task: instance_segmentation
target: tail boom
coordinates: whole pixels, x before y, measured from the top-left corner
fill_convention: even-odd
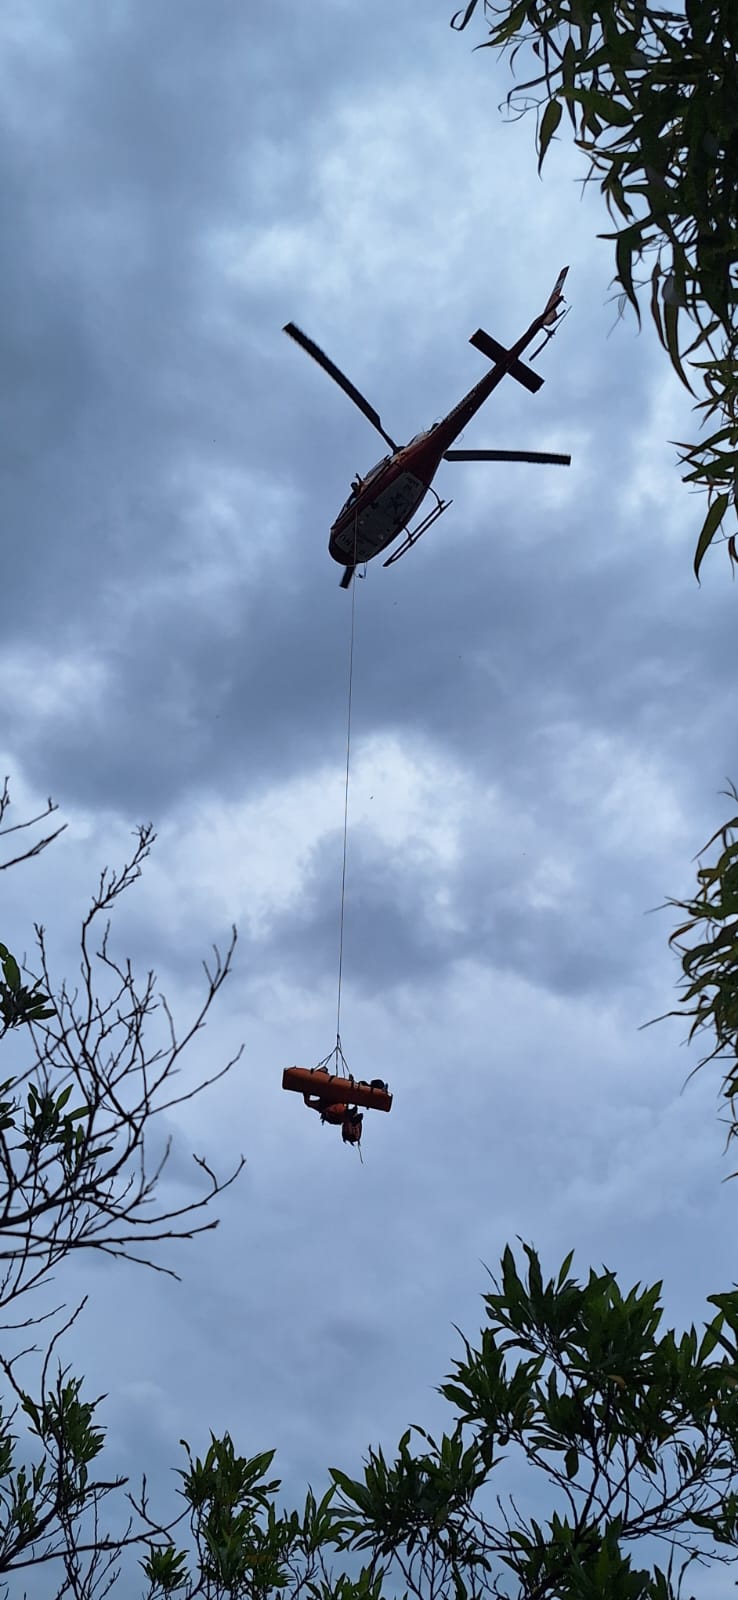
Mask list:
[[[470,343],[496,365],[500,370],[501,375],[508,373],[532,393],[536,393],[543,384],[543,378],[528,365],[520,359],[522,352],[541,330],[545,330],[548,337],[562,314],[563,288],[568,271],[566,266],[560,273],[543,311],[519,341],[510,349],[506,348],[483,329],[479,329],[470,337]]]

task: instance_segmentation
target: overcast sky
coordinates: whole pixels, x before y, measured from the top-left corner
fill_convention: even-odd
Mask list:
[[[452,0],[313,1],[155,0],[16,0],[0,18],[3,579],[0,595],[1,748],[19,816],[52,793],[69,828],[50,853],[5,878],[3,940],[29,950],[34,919],[47,923],[59,972],[73,977],[77,926],[102,866],[122,861],[137,823],[152,821],[160,838],[116,923],[120,951],[158,972],[175,1014],[187,1016],[209,945],[240,928],[235,973],[187,1066],[193,1077],[245,1045],[240,1067],[180,1118],[174,1178],[188,1184],[192,1148],[227,1168],[243,1151],[247,1170],[223,1201],[219,1233],[180,1253],[181,1286],[126,1268],[69,1273],[63,1290],[92,1294],[69,1355],[108,1396],[111,1459],[169,1492],[181,1435],[198,1447],[226,1427],[245,1454],[274,1446],[289,1494],[324,1485],[330,1463],[353,1471],[370,1441],[391,1448],[409,1421],[436,1426],[446,1413],[434,1391],[459,1348],[452,1322],[475,1334],[489,1266],[518,1234],[537,1245],[550,1271],[574,1245],[580,1272],[606,1262],[629,1284],[663,1277],[670,1317],[701,1320],[705,1295],[732,1282],[738,1188],[726,1183],[714,1078],[682,1083],[691,1064],[678,1023],[637,1031],[675,1001],[669,913],[645,914],[693,884],[692,856],[728,812],[718,792],[737,771],[730,656],[736,601],[726,559],[709,557],[699,589],[690,569],[701,507],[681,485],[670,440],[690,437],[691,411],[650,328],[615,320],[606,216],[563,138],[536,179],[532,122],[504,122],[505,68],[448,26]],[[392,1115],[366,1115],[363,1161],[280,1087],[284,1065],[314,1065],[334,1045],[350,602],[327,551],[328,529],[350,485],[383,451],[368,422],[280,330],[293,318],[351,375],[402,441],[440,417],[485,370],[467,338],[479,325],[509,344],[538,312],[566,261],[571,313],[538,363],[546,384],[536,397],[508,380],[467,430],[465,444],[572,451],[572,468],[446,464],[437,483],[454,505],[406,560],[357,584],[342,1040],[354,1074],[390,1080]]]

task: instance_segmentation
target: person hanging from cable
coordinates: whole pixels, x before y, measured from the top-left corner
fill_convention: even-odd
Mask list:
[[[346,1113],[342,1122],[342,1139],[344,1143],[359,1145],[361,1140],[363,1123],[363,1115],[356,1106],[344,1109]]]
[[[305,1105],[319,1113],[321,1118],[321,1122],[331,1125],[340,1126],[348,1112],[348,1106],[344,1103],[326,1100],[318,1093],[304,1093],[303,1097]]]
[[[321,1122],[342,1127],[342,1142],[356,1145],[360,1144],[363,1125],[363,1114],[359,1112],[358,1107],[339,1102],[328,1102],[318,1093],[304,1093],[303,1098],[306,1105],[320,1113]]]

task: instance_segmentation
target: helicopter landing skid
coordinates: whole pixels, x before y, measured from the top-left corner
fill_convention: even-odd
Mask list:
[[[439,498],[434,489],[430,491],[435,494],[437,504],[427,514],[416,528],[406,530],[406,536],[401,545],[384,561],[383,566],[388,567],[398,560],[409,550],[443,513],[452,504],[452,500],[444,501]]]

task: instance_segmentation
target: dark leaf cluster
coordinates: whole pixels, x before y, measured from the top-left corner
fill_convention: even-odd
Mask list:
[[[161,1600],[180,1591],[186,1600],[269,1600],[270,1596],[310,1600],[380,1600],[381,1583],[364,1567],[354,1576],[334,1574],[326,1562],[336,1543],[332,1505],[333,1491],[329,1490],[319,1502],[309,1489],[302,1511],[280,1512],[275,1504],[281,1481],[267,1477],[275,1454],[271,1450],[250,1458],[238,1455],[227,1432],[220,1440],[213,1435],[206,1456],[194,1458],[188,1444],[182,1440],[189,1465],[180,1473],[189,1539],[187,1546],[178,1547],[172,1536],[152,1542],[141,1564],[149,1586],[147,1600]]]
[[[346,1547],[370,1552],[375,1562],[398,1567],[407,1589],[421,1600],[450,1595],[459,1600],[495,1595],[527,1600],[592,1600],[605,1594],[615,1600],[665,1600],[675,1594],[674,1572],[720,1548],[725,1559],[736,1559],[738,1464],[738,1293],[713,1297],[717,1312],[699,1337],[693,1327],[680,1336],[662,1328],[661,1285],[621,1292],[611,1271],[592,1272],[583,1284],[570,1276],[571,1254],[554,1278],[545,1283],[537,1253],[526,1244],[527,1270],[522,1274],[510,1248],[503,1254],[500,1278],[485,1297],[487,1321],[475,1346],[464,1339],[464,1355],[440,1391],[458,1413],[454,1431],[437,1443],[417,1428],[424,1448],[413,1452],[406,1432],[394,1462],[370,1451],[362,1480],[331,1473],[340,1497],[336,1526]],[[517,1501],[489,1495],[506,1459],[515,1456],[546,1478],[554,1508],[546,1522],[522,1513]],[[642,1563],[648,1539],[661,1539],[668,1552],[666,1568]]]
[[[521,52],[530,69],[507,97],[508,109],[517,114],[536,109],[539,169],[566,113],[577,145],[589,160],[588,179],[597,178],[616,229],[602,236],[614,241],[616,276],[624,304],[630,301],[640,322],[640,288],[649,284],[651,313],[660,340],[681,380],[694,393],[684,365],[688,358],[706,393],[698,406],[705,420],[716,415],[721,425],[701,443],[679,445],[687,481],[708,490],[708,510],[695,548],[695,573],[735,501],[738,478],[738,184],[738,11],[733,0],[689,0],[664,9],[640,0],[481,0],[491,35],[480,47],[509,52],[513,68]],[[451,21],[456,29],[466,28],[481,2],[471,0]],[[729,534],[729,555],[737,560],[735,534]]]
[[[728,1107],[728,1140],[738,1135],[738,813],[718,829],[700,852],[696,894],[688,900],[670,899],[667,904],[678,909],[686,918],[671,935],[670,944],[679,954],[682,971],[680,1007],[665,1014],[691,1018],[689,1040],[708,1033],[711,1045],[694,1070],[717,1058],[726,1065],[721,1090]],[[716,846],[716,858],[708,865],[702,859]],[[738,802],[738,791],[731,785],[727,793],[731,799]]]

